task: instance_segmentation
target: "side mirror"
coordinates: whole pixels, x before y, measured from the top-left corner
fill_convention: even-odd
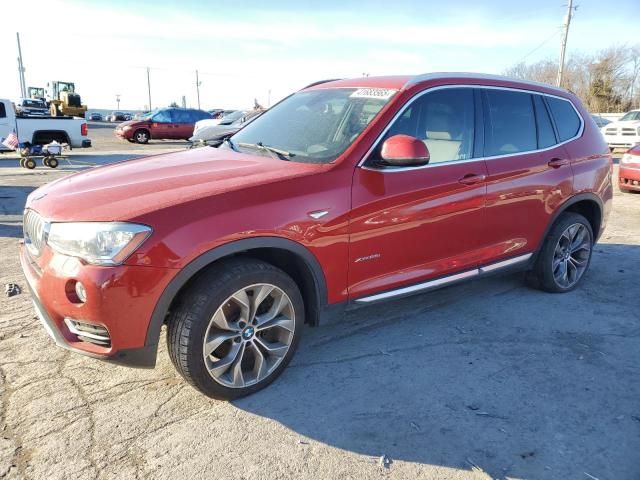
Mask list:
[[[424,142],[414,137],[407,135],[399,134],[391,137],[384,141],[381,151],[381,158],[388,164],[394,166],[410,166],[428,164],[430,155],[427,147]]]

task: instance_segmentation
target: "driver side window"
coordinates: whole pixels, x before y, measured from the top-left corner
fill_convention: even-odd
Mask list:
[[[417,138],[425,143],[430,153],[429,164],[433,164],[459,160],[465,160],[473,157],[474,134],[474,97],[472,88],[447,88],[427,93],[414,100],[394,122],[377,146],[372,157],[375,163],[383,162],[380,156],[381,145],[389,137],[400,134],[408,135]]]
[[[161,110],[156,113],[152,118],[153,122],[162,123],[171,123],[171,118],[168,110]]]

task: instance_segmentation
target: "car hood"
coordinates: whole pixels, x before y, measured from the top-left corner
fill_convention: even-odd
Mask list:
[[[128,126],[139,126],[144,124],[149,123],[141,120],[128,120],[130,121],[125,121],[120,123],[115,127],[121,129],[122,129]]]
[[[207,147],[125,161],[93,169],[63,178],[40,188],[29,195],[26,206],[35,210],[48,220],[59,221],[124,221],[138,218],[145,214],[181,203],[185,203],[197,199],[314,173],[326,169],[327,165],[307,164],[239,153]]]
[[[631,120],[629,121],[618,121],[610,123],[604,126],[603,128],[618,127],[636,127],[640,126],[640,120]]]

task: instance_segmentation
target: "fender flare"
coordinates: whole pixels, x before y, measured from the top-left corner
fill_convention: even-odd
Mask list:
[[[145,346],[158,346],[160,331],[171,304],[178,293],[197,273],[215,261],[231,255],[260,248],[275,248],[288,251],[302,259],[309,270],[314,280],[316,297],[318,301],[318,309],[323,308],[327,303],[327,289],[324,273],[316,257],[303,245],[294,241],[280,237],[254,237],[230,242],[214,248],[197,257],[179,271],[163,291],[155,307],[148,326],[145,342]]]
[[[602,225],[602,219],[604,212],[603,204],[601,198],[595,194],[590,192],[585,192],[573,196],[560,205],[553,214],[536,249],[530,264],[533,265],[551,229],[559,216],[563,213],[570,207],[578,202],[587,200],[596,203],[599,209],[600,215],[600,222]],[[593,232],[595,237],[594,244],[597,240],[598,232]]]

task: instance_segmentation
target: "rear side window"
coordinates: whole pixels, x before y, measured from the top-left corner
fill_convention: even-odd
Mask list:
[[[535,108],[538,137],[538,148],[542,149],[550,147],[556,144],[556,139],[551,120],[546,107],[542,98],[540,95],[533,95]]]
[[[6,112],[5,105],[4,103],[0,103],[0,118],[5,118],[6,116]]]
[[[194,119],[191,111],[187,110],[176,109],[171,111],[172,121],[174,123],[194,123],[196,119]]]
[[[532,96],[528,93],[520,92],[485,89],[488,117],[485,128],[485,156],[497,156],[537,150],[537,141],[535,117],[533,106]]]
[[[581,126],[581,121],[572,105],[569,101],[553,97],[547,97],[547,102],[549,106],[557,128],[560,140],[561,141],[566,141],[576,136]]]
[[[203,111],[197,110],[192,110],[191,113],[192,119],[194,122],[197,121],[204,119],[209,119],[213,117],[208,113]]]

